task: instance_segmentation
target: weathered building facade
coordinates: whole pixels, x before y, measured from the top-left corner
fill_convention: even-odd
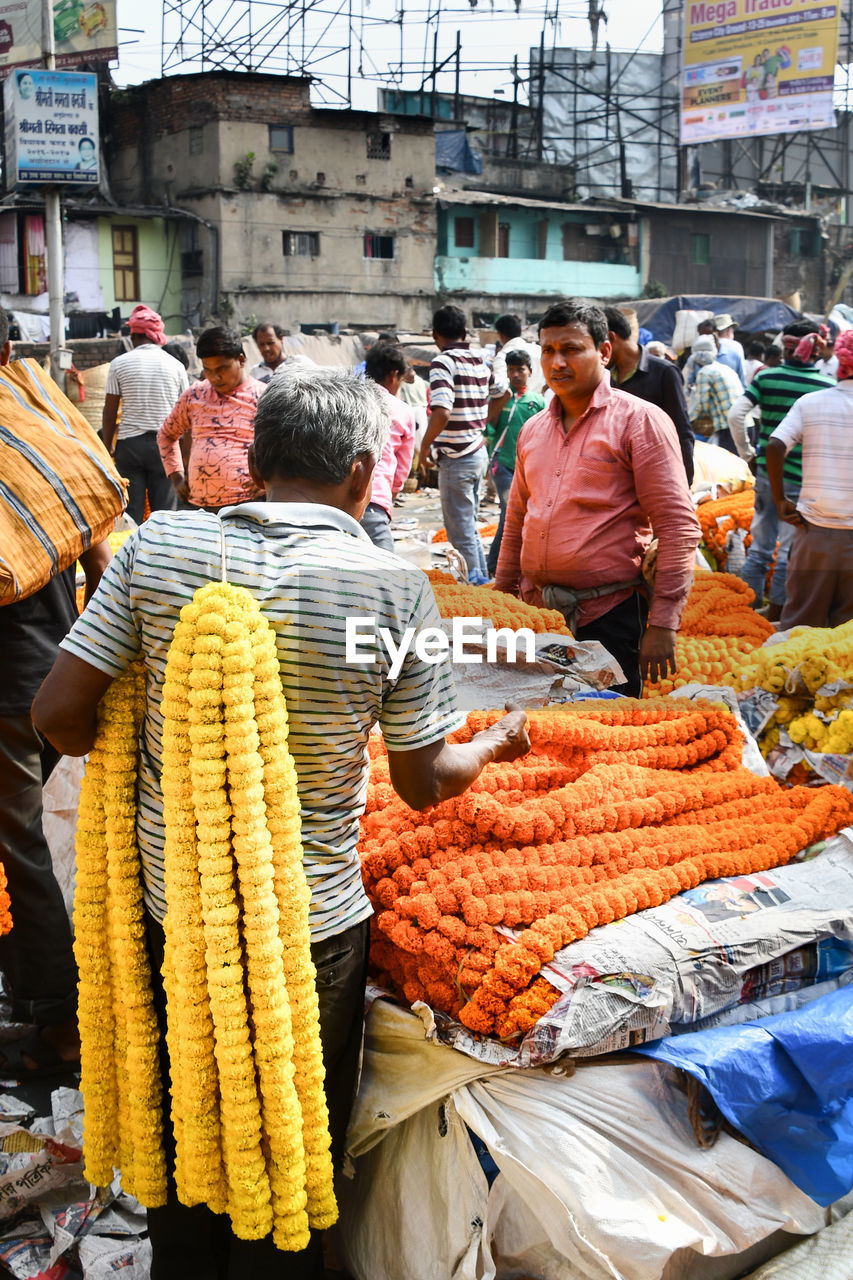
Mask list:
[[[433,122],[352,111],[317,110],[309,104],[309,80],[248,73],[213,72],[154,81],[114,94],[108,153],[113,194],[118,201],[154,200],[190,216],[182,222],[180,264],[185,323],[196,324],[212,313],[237,319],[270,318],[293,329],[306,324],[370,327],[420,327],[428,320],[434,292],[433,268],[436,234]]]

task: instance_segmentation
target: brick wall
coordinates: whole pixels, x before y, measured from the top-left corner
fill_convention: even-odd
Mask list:
[[[370,112],[313,109],[310,103],[308,79],[248,73],[210,72],[196,75],[172,76],[114,92],[110,96],[111,132],[114,146],[137,145],[142,136],[148,141],[217,120],[266,124],[311,122],[311,126],[332,129],[377,127],[377,114]],[[430,134],[433,126],[430,120],[401,117],[383,117],[383,127],[416,135]]]
[[[141,135],[152,139],[217,120],[231,120],[258,123],[290,123],[311,113],[308,79],[247,73],[211,72],[198,75],[172,76],[115,92],[111,96],[111,130],[115,145],[136,145]]]
[[[125,350],[124,344],[119,340],[111,338],[108,339],[73,339],[68,341],[66,345],[74,354],[74,365],[79,370],[90,368],[110,361]],[[16,342],[13,346],[13,355],[23,358],[31,357],[41,362],[49,355],[49,343]]]

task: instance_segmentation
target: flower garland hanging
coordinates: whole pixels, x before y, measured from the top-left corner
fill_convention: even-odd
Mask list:
[[[158,1058],[158,1031],[151,993],[150,968],[144,941],[144,909],[135,828],[135,793],[139,732],[144,709],[144,676],[136,665],[109,688],[99,707],[97,739],[89,758],[81,790],[77,834],[77,878],[74,913],[75,955],[79,970],[78,1017],[81,1041],[81,1087],[85,1103],[84,1144],[85,1176],[96,1185],[109,1185],[114,1166],[122,1166],[124,1188],[150,1208],[165,1203],[166,1175],[162,1144],[162,1097]]]
[[[180,1200],[229,1214],[235,1235],[245,1240],[272,1236],[280,1250],[302,1250],[309,1243],[309,1229],[329,1227],[336,1216],[314,966],[310,955],[309,894],[302,863],[296,774],[287,749],[287,714],[278,671],[275,636],[249,593],[224,582],[202,587],[181,614],[168,655],[161,708],[163,717],[164,875],[166,897],[164,983],[167,996],[167,1040],[172,1067],[171,1116],[176,1142],[175,1179]],[[139,856],[135,841],[135,781],[141,676],[129,695],[127,677],[112,686],[102,703],[98,738],[87,769],[78,835],[78,902],[76,954],[80,968],[81,1052],[87,1100],[85,1151],[87,1177],[106,1186],[119,1165],[127,1186],[148,1206],[163,1203],[165,1194],[156,1031],[144,942]]]

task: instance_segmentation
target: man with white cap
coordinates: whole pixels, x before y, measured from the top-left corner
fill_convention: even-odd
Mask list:
[[[722,313],[714,316],[713,320],[714,330],[718,346],[718,359],[720,363],[729,367],[737,374],[741,384],[741,390],[747,383],[746,371],[744,364],[744,351],[742,345],[734,339],[735,323],[731,315],[727,313]]]
[[[116,357],[109,366],[100,436],[109,452],[114,454],[117,468],[129,482],[127,512],[138,525],[144,519],[146,494],[151,511],[176,509],[177,500],[173,486],[164,470],[157,444],[157,432],[181,395],[189,386],[186,370],[180,362],[162,349],[166,341],[162,317],[148,306],[138,305],[132,310],[128,324],[133,349]],[[117,417],[120,403],[122,411],[120,424]]]

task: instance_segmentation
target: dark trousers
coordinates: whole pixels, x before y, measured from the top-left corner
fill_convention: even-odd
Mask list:
[[[0,857],[7,876],[13,922],[12,931],[0,939],[0,966],[11,992],[14,1020],[46,1026],[62,1023],[75,1015],[77,1004],[77,971],[73,953],[71,928],[42,827],[42,789],[59,758],[58,753],[39,736],[28,714],[0,717]]]
[[[138,525],[144,520],[145,499],[147,494],[151,511],[177,509],[177,497],[173,485],[165,473],[156,440],[156,431],[147,431],[141,435],[123,439],[119,436],[115,450],[116,469],[129,481],[127,512]]]
[[[630,597],[590,623],[577,628],[576,635],[577,640],[595,640],[600,642],[619,663],[626,678],[625,683],[612,686],[613,691],[632,697],[642,696],[643,683],[639,662],[639,648],[645,630],[649,609],[648,600],[635,590]]]
[[[205,1206],[185,1207],[178,1202],[172,1175],[174,1167],[174,1143],[167,1098],[164,1113],[167,1156],[170,1172],[168,1205],[148,1212],[148,1224],[153,1254],[150,1280],[323,1280],[322,1234],[312,1231],[310,1246],[298,1253],[284,1253],[274,1246],[271,1236],[259,1241],[240,1241],[232,1234],[227,1216],[214,1214]],[[370,924],[366,921],[311,947],[317,974],[321,1036],[326,1075],[325,1084],[329,1112],[333,1163],[337,1172],[341,1164],[348,1123],[355,1095],[362,1040],[364,1001]],[[148,935],[152,961],[154,996],[161,1033],[161,1067],[164,1079],[168,1078],[168,1057],[165,1045],[165,997],[160,976],[163,961],[164,939],[162,927],[148,917]]]
[[[853,529],[828,528],[810,523],[803,526],[796,526],[787,568],[786,585],[787,594],[779,626],[784,630],[801,625],[821,628],[841,626],[853,617]]]

